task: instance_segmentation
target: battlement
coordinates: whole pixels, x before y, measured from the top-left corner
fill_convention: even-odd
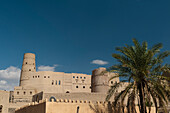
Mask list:
[[[50,102],[63,103],[80,103],[78,104],[82,103],[82,104],[86,103],[84,104],[88,103],[91,104],[89,103],[98,104],[104,104],[107,102],[105,101],[98,101],[94,102],[86,100],[78,100],[64,99],[58,99],[54,100],[56,99],[51,99],[51,101],[47,101],[47,100],[45,101]],[[40,101],[40,102],[44,102],[42,101],[44,100]]]
[[[17,111],[23,109],[27,109],[25,108],[36,106],[42,104],[71,104],[69,105],[74,104],[79,104],[77,105],[86,104],[87,106],[92,105],[102,105],[100,104],[104,105],[102,104],[107,104],[111,101],[105,102],[107,101],[98,101],[94,102],[86,100],[78,100],[64,99],[51,99],[51,101],[47,99],[42,99],[44,100],[40,100],[39,102],[32,102],[28,104],[18,108],[14,111]]]

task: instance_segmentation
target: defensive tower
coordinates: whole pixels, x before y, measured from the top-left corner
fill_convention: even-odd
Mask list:
[[[29,79],[30,79],[30,75],[34,72],[36,72],[35,58],[35,54],[31,53],[25,53],[24,55],[22,67],[20,79],[20,86],[24,86],[28,85]]]
[[[92,71],[92,77],[91,81],[92,79],[91,84],[92,88],[92,92],[101,93],[107,93],[108,89],[109,89],[109,85],[108,81],[109,81],[108,73],[104,73],[105,70],[106,72],[106,68],[99,68]]]

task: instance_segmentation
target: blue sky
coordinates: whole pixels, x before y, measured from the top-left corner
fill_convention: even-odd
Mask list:
[[[170,0],[47,0],[5,0],[0,2],[0,49],[1,53],[0,58],[0,72],[5,72],[9,69],[14,71],[16,76],[18,74],[22,64],[23,54],[29,52],[36,53],[36,63],[40,70],[45,66],[55,71],[70,72],[74,72],[90,74],[93,69],[100,67],[108,67],[118,62],[112,58],[111,54],[115,52],[114,48],[118,46],[123,46],[126,44],[132,45],[131,39],[136,37],[140,42],[147,41],[150,46],[159,42],[163,43],[164,47],[162,50],[169,50],[170,48],[169,42],[170,42]],[[19,80],[0,78],[0,79],[8,82],[2,82],[2,84],[14,81],[15,85]],[[98,65],[91,62],[94,60],[102,60],[104,65]],[[170,57],[165,60],[169,64]],[[4,89],[1,86],[0,89]]]

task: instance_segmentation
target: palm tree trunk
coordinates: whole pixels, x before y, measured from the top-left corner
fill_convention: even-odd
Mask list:
[[[145,106],[144,94],[143,87],[142,83],[141,82],[139,85],[139,92],[140,102],[141,110],[140,108],[140,113],[146,113]]]

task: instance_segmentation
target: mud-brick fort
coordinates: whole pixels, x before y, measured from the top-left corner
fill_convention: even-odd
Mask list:
[[[42,71],[36,72],[35,54],[29,53],[25,53],[24,56],[23,61],[20,78],[20,82],[19,86],[14,87],[14,91],[0,91],[0,113],[57,113],[94,113],[94,111],[90,108],[89,104],[96,104],[101,105],[106,104],[105,100],[109,87],[116,82],[119,82],[119,78],[116,78],[110,81],[108,80],[112,77],[116,75],[115,73],[102,73],[107,69],[103,68],[99,68],[92,71],[92,75],[83,74],[79,73],[68,73],[60,72]],[[128,84],[124,82],[124,85],[119,89],[116,91],[119,92]],[[113,101],[113,96],[110,100]]]
[[[60,72],[42,71],[38,71],[37,73],[36,69],[35,54],[29,53],[25,53],[24,56],[23,61],[20,78],[20,82],[19,86],[14,87],[14,91],[0,91],[0,113],[14,113],[16,108],[17,109],[18,109],[26,105],[32,104],[34,101],[34,103],[38,103],[45,99],[47,103],[53,100],[56,101],[61,101],[60,103],[66,99],[71,101],[75,103],[79,101],[79,103],[82,102],[82,103],[87,102],[95,102],[99,101],[104,102],[105,100],[106,94],[110,86],[116,82],[120,82],[118,78],[113,80],[113,81],[108,82],[110,77],[114,76],[116,74],[114,73],[106,73],[102,74],[101,75],[102,71],[106,70],[105,68],[101,68],[93,70],[92,75],[93,76],[89,75],[80,73],[68,73]],[[61,112],[55,112],[58,113],[67,113],[63,111]],[[76,106],[75,108],[71,108],[73,109],[77,109]],[[81,111],[81,107],[78,109]],[[60,109],[63,107],[59,107]]]

